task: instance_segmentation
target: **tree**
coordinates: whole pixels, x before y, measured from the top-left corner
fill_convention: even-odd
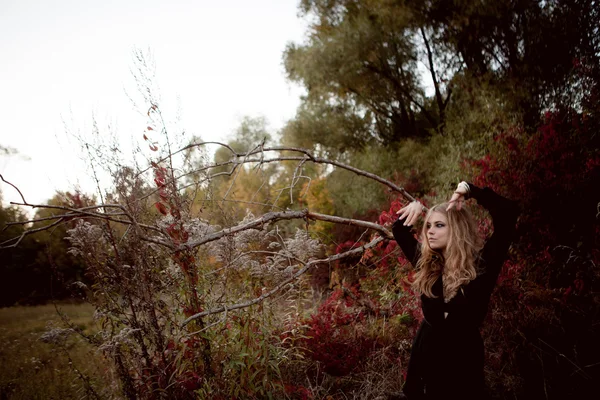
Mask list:
[[[67,230],[72,222],[55,218],[54,210],[46,208],[38,209],[33,219],[28,218],[22,207],[12,206],[0,209],[0,225],[2,229],[0,236],[0,242],[5,246],[13,244],[18,240],[18,246],[2,250],[1,274],[3,278],[1,306],[10,306],[16,304],[38,304],[53,300],[69,298],[78,292],[70,286],[76,281],[90,282],[84,275],[83,265],[72,257],[68,252],[69,245],[65,238]],[[92,199],[80,193],[66,193],[57,193],[47,204],[51,206],[72,206],[80,208],[92,204]],[[30,234],[24,235],[26,231]]]
[[[586,89],[576,68],[579,63],[584,63],[593,69],[597,81],[600,49],[598,30],[600,16],[598,4],[595,0],[545,1],[488,1],[468,2],[439,0],[422,2],[422,13],[431,28],[452,52],[460,56],[465,64],[465,70],[473,76],[491,78],[506,93],[503,97],[523,113],[523,120],[528,130],[534,131],[540,121],[540,111],[561,105],[576,108],[581,104]]]
[[[507,111],[518,114],[529,132],[534,132],[540,121],[541,111],[562,106],[578,109],[590,88],[589,79],[600,80],[598,27],[600,18],[596,1],[483,1],[473,2],[451,1],[337,1],[305,0],[300,5],[301,14],[310,21],[307,41],[302,44],[290,44],[283,56],[289,79],[302,83],[308,92],[296,117],[286,129],[284,139],[291,144],[318,143],[328,150],[342,151],[363,148],[370,143],[396,144],[404,138],[427,138],[444,131],[448,120],[447,111],[456,92],[490,86]],[[426,76],[419,71],[418,64],[426,66]],[[590,71],[583,78],[580,64]],[[425,95],[427,87],[434,90],[432,96]]]
[[[26,300],[31,293],[31,288],[29,276],[32,268],[34,266],[38,248],[32,238],[26,238],[17,252],[10,252],[5,249],[1,250],[1,262],[0,266],[2,277],[0,294],[1,292],[0,306],[9,306],[20,300]],[[11,207],[0,207],[0,225],[2,229],[0,232],[0,243],[22,234],[24,229],[19,223],[27,220],[26,216],[21,209],[13,206]],[[8,225],[15,222],[18,223],[15,225]],[[15,283],[22,282],[18,285]]]
[[[288,78],[302,83],[309,91],[296,121],[290,129],[298,131],[294,136],[307,135],[316,142],[338,150],[349,148],[360,148],[373,141],[385,144],[397,143],[401,138],[426,137],[433,131],[443,131],[444,114],[451,92],[445,83],[449,77],[448,72],[440,73],[443,68],[452,68],[453,60],[444,59],[428,31],[417,24],[416,10],[407,3],[387,1],[306,1],[301,2],[301,12],[306,18],[314,17],[309,29],[308,42],[303,45],[289,44],[284,57]],[[435,101],[428,99],[417,66],[423,55],[435,88]],[[334,137],[318,139],[324,130]],[[339,129],[346,130],[345,134],[338,134]],[[332,125],[336,127],[333,131],[326,129]],[[338,139],[338,146],[331,146]],[[335,123],[343,119],[346,123]],[[425,46],[419,48],[421,41]]]

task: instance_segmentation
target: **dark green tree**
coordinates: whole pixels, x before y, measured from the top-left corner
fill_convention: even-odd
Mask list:
[[[301,14],[311,21],[306,42],[300,45],[291,43],[285,52],[284,61],[289,78],[304,85],[308,92],[295,120],[288,126],[287,137],[309,138],[315,142],[342,152],[347,149],[359,149],[370,143],[388,144],[397,143],[403,138],[427,137],[434,131],[443,131],[444,114],[451,92],[446,83],[458,64],[456,60],[444,53],[428,28],[420,25],[421,17],[409,2],[363,0],[351,1],[304,0],[300,6]],[[419,68],[419,62],[424,62],[427,78],[433,81],[435,92],[433,97],[427,97],[423,73]]]
[[[539,1],[525,0],[486,0],[472,1],[450,0],[419,1],[424,20],[449,50],[459,56],[464,63],[466,73],[476,78],[482,78],[496,83],[504,92],[504,100],[522,113],[524,122],[528,129],[535,129],[540,121],[541,111],[558,107],[568,107],[579,108],[591,87],[587,83],[591,75],[597,81],[600,76],[600,5],[594,0]],[[582,74],[582,68],[586,69],[587,74]]]

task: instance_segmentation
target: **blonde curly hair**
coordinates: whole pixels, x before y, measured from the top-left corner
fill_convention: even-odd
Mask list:
[[[473,280],[477,275],[477,258],[482,246],[482,240],[478,234],[477,225],[470,212],[463,206],[460,211],[454,207],[447,211],[448,203],[444,203],[432,207],[428,212],[421,232],[422,238],[421,253],[416,266],[417,271],[414,276],[412,285],[416,291],[429,297],[436,297],[431,290],[438,277],[443,276],[443,292],[444,300],[448,301],[454,297],[461,286]],[[449,238],[444,252],[434,250],[430,247],[427,237],[427,224],[433,212],[439,212],[447,218],[449,230]]]

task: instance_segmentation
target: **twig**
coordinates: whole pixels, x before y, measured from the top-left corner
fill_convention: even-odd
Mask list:
[[[45,230],[58,225],[64,220],[62,218],[50,224],[43,227],[33,229],[29,229],[21,233],[18,237],[14,237],[5,241],[0,243],[0,248],[16,248],[25,236],[34,233]],[[6,245],[9,243],[16,240],[16,242],[11,245]]]
[[[290,190],[290,204],[293,204],[293,189],[294,187],[302,176],[301,171],[305,162],[306,162],[307,158],[305,156],[298,164],[294,171],[291,184],[289,188]]]
[[[4,182],[13,187],[19,194],[23,202],[23,203],[27,203],[27,202],[24,197],[22,193],[19,189],[17,189],[19,188],[10,182],[5,180],[3,176],[0,173],[0,179]]]
[[[235,164],[234,169],[240,164],[241,164],[245,163],[249,156],[251,154],[258,148],[262,147],[261,146],[257,146],[253,149],[248,151],[243,157],[242,161],[235,160]],[[224,196],[223,195],[223,200],[225,200],[229,194],[235,183],[235,182],[240,170],[238,170],[232,180],[231,183]],[[237,157],[237,153],[235,156]]]
[[[196,334],[201,333],[216,325],[217,325],[226,321],[227,316],[228,312],[228,310],[225,306],[225,310],[223,316],[218,320],[216,322],[212,323],[197,331],[189,333],[184,336],[188,337]]]
[[[576,372],[580,373],[583,376],[588,379],[592,379],[592,377],[585,372],[582,368],[570,359],[565,355],[546,342],[540,338],[538,338],[539,341],[544,344],[551,349],[560,357],[565,359],[566,360],[575,368]]]
[[[309,161],[320,164],[325,164],[330,165],[353,172],[356,174],[372,179],[383,184],[393,190],[400,193],[406,198],[411,201],[416,200],[405,189],[393,183],[374,174],[351,166],[337,161],[314,156],[306,149],[290,147],[280,146],[269,147],[257,146],[252,150],[245,153],[237,153],[234,149],[227,145],[219,142],[200,142],[202,143],[191,144],[175,152],[175,154],[193,147],[197,147],[209,144],[217,144],[226,148],[232,153],[232,160],[225,162],[212,164],[189,173],[197,172],[209,169],[232,164],[236,165],[248,163],[266,163],[282,161],[293,161],[304,162]],[[263,154],[267,152],[291,152],[300,153],[304,156],[282,156],[273,158],[265,159]],[[261,154],[261,158],[247,158],[257,154]],[[138,173],[140,174],[148,170],[148,168]],[[177,178],[183,177],[188,174],[183,174]],[[167,159],[165,158],[159,161],[159,163]],[[234,171],[232,170],[229,175]]]
[[[265,207],[275,208],[279,210],[284,211],[284,208],[267,203],[258,202],[228,199],[224,200],[220,199],[219,200],[209,199],[203,199],[200,201],[207,202],[220,202],[222,201],[236,203],[253,205],[257,205]]]
[[[4,247],[8,243],[14,240],[18,240],[15,244],[5,247],[16,247],[24,237],[33,233],[48,229],[68,220],[85,217],[104,220],[128,225],[132,225],[141,228],[152,230],[158,233],[163,234],[161,230],[155,227],[143,224],[139,224],[127,211],[122,205],[116,204],[105,204],[90,206],[78,209],[65,206],[44,205],[12,202],[10,204],[28,206],[35,208],[66,210],[68,213],[58,216],[59,219],[51,224],[38,228],[26,230],[19,236],[0,243],[0,247]],[[121,209],[128,220],[118,219],[110,217],[115,213],[100,213],[85,211],[97,208],[117,208]],[[173,245],[167,242],[151,238],[141,234],[140,239],[172,249],[174,249]],[[35,219],[31,222],[38,222]]]

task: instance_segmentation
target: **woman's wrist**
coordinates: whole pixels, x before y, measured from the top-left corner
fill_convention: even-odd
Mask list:
[[[455,191],[455,193],[457,193],[461,194],[465,196],[469,195],[471,191],[469,184],[465,181],[461,181],[458,185]]]
[[[427,208],[418,200],[414,200],[412,203],[419,207],[421,212],[426,212],[427,210]]]

